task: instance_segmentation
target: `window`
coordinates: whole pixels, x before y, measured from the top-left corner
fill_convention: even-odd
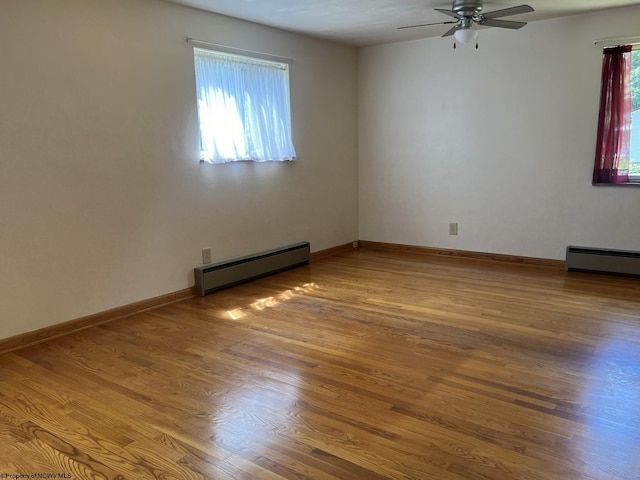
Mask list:
[[[605,48],[603,54],[602,80],[598,126],[598,132],[593,180],[593,184],[617,184],[640,183],[640,54],[639,45],[622,45]]]
[[[640,45],[636,45],[632,51],[630,83],[631,87],[632,107],[632,117],[631,124],[632,128],[630,140],[630,164],[629,173],[630,181],[640,183]]]
[[[201,160],[210,163],[224,163],[236,161],[282,161],[295,159],[295,152],[291,137],[291,126],[288,64],[275,62],[203,49],[194,48],[194,56],[200,137]]]

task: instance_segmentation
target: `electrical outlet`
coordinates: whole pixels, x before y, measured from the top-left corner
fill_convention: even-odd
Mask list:
[[[208,264],[212,262],[211,257],[211,248],[203,248],[202,251],[202,263],[204,264]]]
[[[458,235],[458,223],[449,223],[449,235]]]

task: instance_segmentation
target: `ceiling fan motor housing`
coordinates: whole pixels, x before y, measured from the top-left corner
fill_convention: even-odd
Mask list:
[[[474,17],[478,15],[483,9],[482,0],[454,0],[453,3],[452,11],[456,13],[462,17]]]

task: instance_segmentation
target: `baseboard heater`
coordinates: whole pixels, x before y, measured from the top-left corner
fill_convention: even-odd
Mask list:
[[[568,246],[566,253],[566,271],[575,271],[615,274],[623,275],[640,276],[640,252],[620,250],[592,248],[572,246]]]
[[[309,263],[310,255],[310,242],[302,242],[296,244],[214,264],[200,266],[194,269],[196,291],[199,296],[204,296],[215,291],[252,280]]]

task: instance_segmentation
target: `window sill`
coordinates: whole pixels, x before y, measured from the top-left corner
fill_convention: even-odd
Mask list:
[[[634,182],[618,183],[592,183],[593,186],[598,186],[598,187],[602,186],[621,187],[640,187],[640,182],[638,181],[632,181]]]

